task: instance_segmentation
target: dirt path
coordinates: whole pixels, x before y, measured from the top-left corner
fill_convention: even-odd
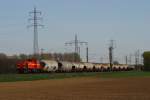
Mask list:
[[[68,79],[52,80],[47,80],[23,82],[2,83],[0,83],[0,100],[150,100],[150,78],[122,78],[112,79],[94,78],[72,78]]]

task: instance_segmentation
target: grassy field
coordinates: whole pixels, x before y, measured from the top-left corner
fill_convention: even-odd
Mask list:
[[[118,78],[133,77],[150,77],[150,72],[134,71],[131,71],[127,72],[93,72],[85,73],[87,72],[81,73],[56,73],[40,74],[4,74],[0,75],[0,82],[8,82],[23,81],[41,80],[48,79],[61,79],[65,78],[80,77],[92,77],[107,78]]]

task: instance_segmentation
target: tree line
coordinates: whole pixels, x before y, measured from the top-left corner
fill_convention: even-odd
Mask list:
[[[36,58],[43,60],[41,59],[48,60],[57,60],[62,61],[77,62],[81,62],[82,61],[79,55],[75,53],[43,53],[40,55],[36,55],[36,57],[32,55],[28,55],[22,54],[19,55],[19,59],[23,59],[22,60],[31,58],[35,58],[38,57]]]

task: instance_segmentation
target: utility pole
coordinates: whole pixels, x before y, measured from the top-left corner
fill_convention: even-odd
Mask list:
[[[113,64],[113,57],[114,59],[113,54],[114,44],[114,40],[110,40],[109,52],[109,56],[110,66],[110,70],[112,70]]]
[[[128,64],[128,56],[125,56],[125,64]]]
[[[74,45],[75,49],[74,58],[75,63],[77,60],[77,59],[75,55],[78,54],[80,57],[80,49],[79,45],[82,45],[83,44],[87,46],[86,51],[87,53],[86,58],[87,56],[88,57],[88,48],[87,50],[88,46],[88,42],[79,41],[77,37],[77,33],[75,36],[75,40],[68,42],[65,43],[65,45]],[[87,59],[87,63],[88,62],[88,58]]]
[[[88,47],[87,45],[86,52],[86,62],[89,62],[89,60],[88,57],[89,59],[88,54]]]
[[[41,55],[40,59],[43,59],[44,50],[46,49],[41,48]]]
[[[78,52],[80,56],[80,47],[78,47]]]
[[[131,66],[132,62],[132,54],[130,54],[129,57],[129,63]]]
[[[137,70],[139,70],[139,63],[140,55],[140,51],[138,49],[135,53],[135,65]]]
[[[41,19],[43,18],[37,16],[42,14],[41,13],[39,10],[38,12],[35,6],[34,9],[32,12],[29,12],[30,16],[32,16],[32,18],[27,19],[30,21],[32,21],[31,25],[27,26],[29,27],[33,27],[33,31],[34,35],[32,36],[34,36],[33,43],[33,54],[36,59],[39,59],[39,53],[38,40],[38,27],[43,27],[43,25],[39,24],[39,21],[43,20]]]

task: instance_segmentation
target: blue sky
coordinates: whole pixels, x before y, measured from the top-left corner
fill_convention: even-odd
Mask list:
[[[36,6],[38,10],[42,11],[42,16],[44,20],[41,22],[46,26],[42,29],[39,29],[39,47],[45,49],[45,52],[72,52],[74,49],[70,46],[65,47],[64,43],[70,41],[74,39],[74,35],[77,34],[79,40],[83,41],[87,41],[89,45],[89,52],[90,60],[100,62],[100,57],[104,57],[104,62],[108,61],[108,48],[110,38],[115,40],[116,47],[114,50],[115,59],[123,63],[125,55],[133,54],[139,49],[142,54],[144,50],[145,51],[150,50],[150,46],[149,45],[150,41],[149,36],[150,38],[150,0],[0,0],[0,51],[9,55],[24,53],[29,54],[33,52],[33,29],[27,29],[27,25],[31,24],[26,20],[31,17],[29,16],[28,12],[32,11],[34,6]],[[81,46],[81,54],[84,60],[85,56],[85,46]]]

